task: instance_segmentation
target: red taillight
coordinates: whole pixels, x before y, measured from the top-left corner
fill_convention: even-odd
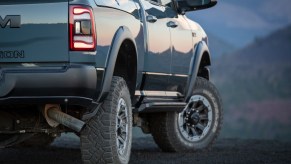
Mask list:
[[[95,25],[93,12],[91,8],[89,7],[82,6],[78,6],[72,5],[74,6],[70,6],[69,35],[70,33],[70,50],[75,51],[94,51],[96,48],[96,38]]]

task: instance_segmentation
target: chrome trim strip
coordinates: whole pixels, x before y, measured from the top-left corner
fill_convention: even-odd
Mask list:
[[[180,74],[171,74],[171,76],[184,77],[188,77],[188,75]]]
[[[148,75],[152,75],[167,76],[171,76],[184,77],[188,77],[188,75],[182,74],[171,74],[163,73],[149,72],[144,72],[142,73]]]
[[[163,73],[149,72],[144,72],[144,74],[149,75],[154,75],[167,76],[171,76],[171,74]]]
[[[96,68],[97,71],[105,71],[105,68]]]
[[[136,92],[135,90],[135,95],[138,96],[146,96],[161,97],[173,97],[182,96],[182,94],[178,92],[170,91],[141,91],[137,90]]]

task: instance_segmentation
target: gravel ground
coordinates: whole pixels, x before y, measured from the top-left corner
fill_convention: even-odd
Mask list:
[[[222,139],[218,140],[211,150],[192,153],[162,153],[155,144],[151,137],[146,138],[135,138],[133,141],[133,145],[131,159],[130,163],[148,163],[152,164],[157,163],[190,163],[204,163],[208,164],[219,163],[233,163],[237,164],[254,163],[282,163],[291,164],[291,143],[285,143],[277,141],[259,140]],[[49,147],[43,148],[12,148],[0,149],[0,164],[23,164],[27,163],[32,164],[47,164],[51,163],[56,164],[77,164],[81,163],[81,157],[79,147],[79,140],[77,137],[70,135],[63,135],[59,138]]]

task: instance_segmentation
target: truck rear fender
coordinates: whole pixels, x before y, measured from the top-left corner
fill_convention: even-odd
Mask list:
[[[97,102],[102,102],[107,95],[110,90],[111,83],[113,75],[114,75],[114,71],[116,64],[117,59],[119,54],[120,49],[122,45],[125,41],[130,41],[134,46],[135,55],[135,60],[137,60],[137,54],[136,43],[128,27],[122,26],[117,30],[117,31],[114,36],[113,39],[106,62],[106,68],[103,80],[101,89],[102,87],[98,100],[97,98]],[[136,75],[130,75],[136,77]],[[134,71],[136,74],[136,70]],[[135,84],[131,84],[134,85],[135,87]],[[134,62],[137,63],[137,61]],[[135,68],[132,69],[136,69],[136,67]]]

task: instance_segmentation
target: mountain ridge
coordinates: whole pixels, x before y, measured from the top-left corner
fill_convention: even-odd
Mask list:
[[[221,56],[226,55],[231,53],[237,49],[237,47],[236,47],[230,43],[229,43],[221,38],[211,33],[207,33],[209,42],[209,48],[211,55],[213,58],[217,58]]]
[[[286,115],[291,116],[291,42],[291,25],[287,26],[265,37],[257,39],[251,44],[228,55],[221,56],[213,61],[212,73],[213,72],[212,80],[218,88],[222,96],[224,102],[225,114],[225,124],[223,132],[224,137],[241,137],[246,138],[253,137],[269,139],[274,139],[278,138],[291,141],[290,134],[291,136],[291,120],[282,122],[281,117],[286,119]],[[271,130],[274,134],[269,134]],[[242,135],[241,131],[245,131]]]

